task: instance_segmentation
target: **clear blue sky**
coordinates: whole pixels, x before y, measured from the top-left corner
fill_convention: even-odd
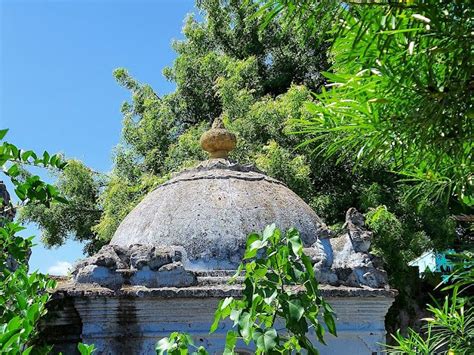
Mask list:
[[[172,63],[175,55],[171,48],[171,40],[182,38],[181,28],[186,14],[196,11],[192,0],[65,0],[61,1],[45,0],[0,0],[0,128],[10,128],[7,139],[21,147],[38,151],[63,152],[68,156],[80,159],[95,170],[106,172],[112,168],[111,152],[119,140],[121,128],[120,104],[129,98],[129,93],[115,82],[111,72],[118,67],[125,67],[137,80],[151,84],[159,95],[172,91],[174,86],[162,77],[162,69]],[[40,245],[34,248],[30,263],[32,268],[45,272],[63,267],[65,262],[72,263],[82,256],[82,247],[79,243],[69,242],[65,246],[49,250]],[[24,235],[39,234],[34,226],[30,226]]]

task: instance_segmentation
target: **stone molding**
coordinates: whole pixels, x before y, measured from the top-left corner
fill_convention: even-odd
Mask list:
[[[60,285],[53,298],[53,303],[69,305],[63,308],[49,309],[52,316],[43,332],[46,339],[56,345],[55,351],[73,350],[73,342],[79,338],[86,343],[94,343],[98,350],[95,354],[154,354],[154,347],[157,341],[175,331],[184,331],[190,333],[198,345],[203,345],[213,354],[220,354],[224,348],[226,332],[233,325],[228,320],[222,323],[214,334],[209,334],[209,330],[217,304],[222,297],[233,296],[239,297],[240,289],[236,286],[227,286],[223,288],[207,287],[165,288],[151,289],[132,287],[119,290],[85,288],[81,290],[73,290],[64,285]],[[347,349],[351,348],[351,354],[369,354],[382,351],[380,344],[385,342],[384,317],[395,296],[394,290],[376,290],[365,288],[352,288],[324,286],[321,290],[325,298],[332,306],[335,312],[338,337],[326,336],[328,347],[315,343],[324,354],[347,354]],[[54,331],[60,327],[66,327],[81,333],[64,336]],[[251,348],[242,343],[237,348],[253,353]],[[71,355],[75,352],[64,352]]]

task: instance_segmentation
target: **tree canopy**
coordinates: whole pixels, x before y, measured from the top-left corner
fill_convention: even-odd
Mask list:
[[[313,33],[321,30],[321,22],[333,21],[333,28],[329,55],[332,63],[330,71],[323,73],[328,82],[308,108],[312,113],[310,119],[300,120],[299,132],[313,135],[305,143],[314,143],[318,151],[327,156],[338,154],[348,157],[358,165],[365,166],[379,162],[409,182],[408,197],[424,202],[440,200],[449,205],[452,197],[466,210],[474,205],[472,143],[473,131],[473,84],[472,77],[474,10],[468,2],[416,2],[390,3],[374,6],[370,3],[329,1],[312,2],[305,0],[263,0],[264,8],[269,10],[265,17],[277,18],[284,23],[303,23],[307,31]],[[328,12],[334,15],[333,20],[327,17]]]

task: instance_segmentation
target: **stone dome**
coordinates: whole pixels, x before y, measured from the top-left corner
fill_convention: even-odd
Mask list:
[[[274,223],[283,230],[294,227],[299,230],[305,246],[312,246],[321,234],[327,231],[326,226],[311,208],[298,196],[281,182],[267,176],[253,167],[236,164],[226,158],[228,151],[233,148],[228,132],[220,128],[214,128],[201,138],[201,144],[213,158],[214,151],[219,151],[219,157],[202,162],[196,167],[182,172],[147,195],[127,216],[122,222],[113,237],[110,244],[128,248],[133,244],[151,245],[162,248],[178,247],[182,252],[185,266],[190,269],[233,269],[239,264],[243,255],[247,235],[252,232],[260,232],[268,225]],[[222,137],[223,145],[219,148],[219,136]],[[212,144],[205,140],[210,135]],[[212,145],[212,152],[205,148]]]

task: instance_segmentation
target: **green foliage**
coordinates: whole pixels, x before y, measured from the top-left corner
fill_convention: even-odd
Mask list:
[[[247,238],[244,260],[240,265],[234,277],[234,281],[244,273],[242,299],[228,297],[220,301],[215,312],[215,316],[210,332],[216,331],[220,321],[229,318],[233,323],[233,328],[227,332],[224,354],[233,354],[238,340],[244,341],[247,345],[253,343],[256,354],[287,354],[304,350],[311,354],[319,353],[308,337],[308,333],[312,328],[318,341],[324,344],[325,329],[335,336],[337,336],[333,310],[330,305],[321,297],[311,261],[303,252],[303,245],[297,230],[291,229],[284,234],[273,225],[266,227],[262,234],[252,233]],[[188,347],[195,347],[189,334],[172,333],[170,337],[160,340],[157,345],[157,354],[187,354]],[[196,354],[207,354],[203,347],[198,347]],[[320,320],[324,320],[325,328]]]
[[[328,331],[336,336],[335,322],[332,309],[321,297],[310,259],[304,254],[301,240],[296,229],[291,229],[284,234],[272,224],[266,228],[262,234],[250,234],[247,239],[244,261],[236,272],[236,277],[244,270],[244,286],[242,299],[226,298],[219,303],[214,322],[211,328],[211,332],[215,331],[220,320],[229,317],[234,323],[234,330],[230,330],[227,337],[235,347],[236,339],[241,339],[247,344],[254,342],[257,354],[276,353],[286,353],[303,349],[312,354],[318,353],[307,336],[309,329],[314,329],[318,341],[324,344],[325,329],[318,318],[321,314]],[[284,325],[284,332],[276,325],[281,321]]]
[[[20,220],[26,222],[33,222],[37,223],[43,227],[42,240],[47,245],[63,245],[66,237],[73,234],[78,241],[90,241],[85,250],[93,250],[97,248],[97,241],[91,228],[98,223],[102,212],[98,204],[99,200],[100,187],[103,183],[103,178],[76,160],[69,160],[67,165],[59,172],[56,186],[63,196],[67,199],[68,203],[54,203],[49,206],[46,206],[40,202],[31,204],[20,210]]]
[[[304,144],[315,144],[317,150],[327,156],[339,155],[351,159],[362,167],[378,162],[397,172],[412,187],[406,191],[408,197],[422,204],[428,201],[448,201],[452,196],[463,206],[473,206],[472,163],[473,109],[471,100],[473,87],[471,74],[472,52],[473,7],[465,2],[412,2],[408,4],[390,3],[373,6],[351,2],[347,7],[336,1],[311,2],[306,0],[283,1],[279,0],[262,1],[272,10],[271,15],[285,22],[299,19],[309,31],[323,31],[327,23],[331,23],[331,59],[333,64],[330,72],[323,73],[329,82],[316,97],[316,101],[307,103],[307,107],[312,113],[312,117],[300,121],[299,131],[313,135]],[[314,21],[321,16],[323,21]]]
[[[44,275],[36,272],[28,273],[28,261],[32,244],[32,238],[24,239],[16,234],[24,228],[12,221],[15,209],[11,201],[1,200],[0,227],[0,354],[28,354],[32,353],[47,354],[50,347],[39,345],[37,324],[40,318],[45,315],[47,311],[45,305],[49,298],[47,290],[55,287],[55,282]],[[59,155],[50,156],[46,151],[40,159],[33,151],[24,151],[9,143],[5,142],[0,146],[0,158],[5,175],[9,177],[14,186],[17,196],[23,204],[29,205],[38,203],[47,206],[51,206],[56,203],[65,203],[64,197],[59,195],[58,190],[53,186],[41,181],[39,177],[23,173],[21,169],[26,165],[31,165],[62,169],[67,165]],[[7,130],[1,130],[0,139],[4,138]],[[8,195],[5,190],[4,197]]]
[[[391,257],[395,260],[399,260],[400,265],[406,265],[407,261],[410,261],[405,257],[400,260],[400,255],[394,253],[390,254],[384,253],[388,249],[393,247],[393,245],[398,245],[401,247],[397,250],[403,251],[405,249],[402,244],[404,235],[403,234],[403,228],[402,224],[395,215],[387,210],[386,206],[380,206],[375,209],[370,210],[366,215],[366,222],[369,228],[376,234],[376,238],[374,238],[374,246],[372,250],[373,252],[377,253],[377,250],[381,250],[380,254]],[[413,241],[409,240],[406,242],[410,243]]]
[[[8,130],[0,130],[0,138],[3,142],[0,146],[0,163],[3,172],[12,182],[15,186],[15,192],[18,197],[23,203],[27,204],[38,199],[48,206],[53,201],[65,202],[58,192],[55,186],[46,183],[41,180],[39,176],[29,174],[25,176],[22,172],[22,167],[28,165],[61,169],[65,167],[67,163],[63,160],[61,156],[57,154],[51,156],[49,153],[45,152],[40,156],[30,150],[26,150],[20,149],[14,145],[3,140]]]
[[[204,355],[208,354],[208,353],[203,346],[196,347],[191,337],[187,334],[172,332],[169,337],[162,338],[157,344],[156,347],[156,352],[158,355],[162,355],[166,354],[171,355],[186,355],[190,353],[194,355]]]
[[[387,328],[394,331],[398,328],[408,326],[400,323],[400,315],[401,309],[409,313],[415,313],[426,301],[423,296],[418,293],[420,288],[418,276],[408,264],[411,261],[427,250],[444,250],[452,244],[455,237],[454,221],[446,216],[446,212],[441,212],[432,207],[423,209],[422,213],[417,213],[415,208],[408,205],[401,204],[397,207],[394,203],[390,209],[384,205],[369,209],[365,216],[367,225],[373,232],[371,253],[380,257],[388,274],[390,285],[399,291],[398,295],[387,316]],[[375,191],[380,189],[371,188],[370,196]]]
[[[343,150],[335,149],[347,130],[316,133],[310,130],[305,134],[302,123],[316,121],[315,106],[331,110],[330,101],[333,90],[321,91],[324,83],[341,77],[355,87],[369,81],[368,92],[385,90],[390,81],[370,71],[360,77],[351,78],[364,68],[366,56],[359,58],[348,57],[355,34],[344,31],[338,34],[323,33],[337,19],[350,20],[355,12],[340,7],[338,1],[306,2],[309,10],[295,19],[290,29],[278,14],[265,25],[266,16],[274,10],[243,1],[222,2],[215,0],[204,0],[197,3],[203,13],[203,22],[189,16],[184,25],[184,39],[172,44],[178,56],[172,66],[164,69],[164,76],[176,84],[176,90],[166,95],[157,95],[150,86],[135,79],[124,69],[117,69],[114,73],[116,80],[131,93],[131,100],[122,105],[123,129],[120,143],[115,150],[113,171],[106,179],[88,170],[77,167],[77,173],[59,175],[59,182],[64,178],[64,186],[85,182],[84,192],[65,193],[71,204],[77,211],[68,206],[53,204],[50,209],[35,206],[27,207],[22,213],[29,220],[38,222],[43,232],[43,239],[49,245],[58,245],[71,235],[83,241],[90,240],[87,251],[91,253],[110,240],[121,221],[145,195],[176,172],[206,158],[199,146],[199,138],[214,118],[221,116],[226,127],[238,136],[238,145],[231,155],[232,159],[244,164],[254,164],[271,176],[282,181],[300,196],[331,226],[342,226],[347,208],[354,207],[367,214],[375,235],[372,252],[380,256],[389,275],[391,284],[401,292],[390,314],[390,323],[397,323],[400,306],[410,311],[416,297],[408,262],[430,249],[442,250],[457,241],[456,222],[449,216],[459,213],[470,213],[457,204],[422,199],[406,198],[413,191],[414,181],[400,181],[399,171],[378,152],[370,162],[365,155],[357,156],[360,149],[349,147]],[[336,101],[334,111],[338,106],[353,110],[358,105],[379,109],[387,103],[361,101],[359,92],[351,91],[356,102]],[[353,6],[355,11],[377,14],[384,11],[385,6],[374,10]],[[362,31],[355,50],[360,51],[368,36]],[[354,132],[358,142],[371,140],[362,131]],[[338,38],[330,48],[331,70],[326,55],[330,38]],[[321,150],[314,150],[318,144],[301,145],[302,141],[314,139],[319,143]],[[410,111],[398,105],[392,109],[404,115]],[[314,31],[304,24],[313,17]],[[297,6],[287,20],[300,13]],[[398,90],[396,96],[401,96],[407,90]],[[316,98],[311,92],[321,92]]]
[[[18,353],[27,354],[33,350],[41,352],[46,352],[48,348],[35,346],[33,344],[38,335],[36,326],[40,317],[46,314],[45,305],[50,296],[44,291],[55,287],[55,282],[44,275],[35,272],[28,274],[27,263],[32,243],[31,239],[23,239],[15,234],[24,229],[18,224],[7,222],[0,229],[0,245],[2,249],[0,256],[0,354],[14,354]]]
[[[473,291],[468,289],[474,286],[474,250],[467,250],[460,253],[447,255],[448,260],[450,261],[450,265],[452,265],[453,271],[449,276],[445,278],[444,283],[449,283],[448,286],[444,287],[443,290],[458,289],[460,293],[467,293]]]
[[[465,2],[391,2],[374,4],[357,2],[294,0],[261,0],[261,16],[266,20],[277,21],[288,26],[301,26],[309,34],[318,33],[330,43],[329,55],[331,68],[323,73],[328,82],[304,105],[311,114],[295,118],[292,125],[293,131],[302,135],[302,147],[311,147],[316,155],[331,160],[340,165],[350,162],[353,174],[362,176],[363,185],[355,178],[353,188],[361,210],[367,211],[368,223],[375,235],[372,252],[381,256],[390,277],[391,285],[401,290],[394,308],[407,307],[416,297],[407,263],[427,249],[442,250],[448,246],[462,249],[462,232],[456,235],[456,223],[448,217],[453,214],[472,214],[473,187],[472,182],[473,161],[472,156],[472,53],[472,6]],[[336,201],[351,200],[351,194],[329,191],[311,200],[311,205],[328,216],[330,223],[334,223],[338,215],[329,215]],[[390,181],[373,177],[371,171],[378,170],[393,171],[393,176],[386,174]],[[472,229],[467,222],[461,226],[467,230]],[[307,40],[310,46],[318,43]]]
[[[392,353],[419,354],[447,353],[450,354],[470,354],[474,346],[474,314],[472,310],[473,297],[471,292],[467,292],[466,286],[472,286],[472,274],[473,258],[471,252],[466,252],[455,256],[456,259],[461,260],[454,264],[454,268],[453,273],[444,282],[453,282],[446,289],[452,290],[451,294],[445,297],[444,302],[440,305],[437,301],[432,305],[428,305],[427,310],[432,316],[424,319],[426,323],[421,334],[417,333],[412,329],[408,329],[408,336],[403,336],[399,331],[394,335],[392,335],[395,340],[396,344],[392,346],[387,346],[388,351]]]
[[[96,350],[94,345],[89,345],[81,343],[79,343],[77,347],[80,354],[83,355],[91,355]]]
[[[263,147],[261,152],[256,154],[255,160],[256,166],[272,176],[282,176],[284,181],[287,185],[292,186],[292,190],[301,196],[307,196],[312,193],[312,186],[310,178],[310,168],[306,161],[304,156],[292,154],[289,150],[280,146],[275,141],[271,141]]]
[[[371,252],[381,257],[390,276],[391,285],[402,290],[406,282],[406,278],[408,270],[408,263],[419,255],[433,247],[433,243],[427,235],[425,231],[416,229],[408,220],[402,221],[384,205],[368,210],[365,216],[367,225],[374,233]],[[397,248],[393,247],[397,244]]]

